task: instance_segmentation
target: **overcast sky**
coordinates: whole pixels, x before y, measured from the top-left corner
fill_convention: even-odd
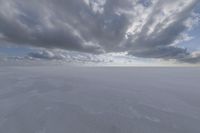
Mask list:
[[[200,62],[200,13],[200,0],[0,0],[0,61],[9,59],[32,60],[68,61],[73,62],[73,61],[90,62],[96,63],[101,62],[116,62],[137,64],[139,61],[148,64],[170,62],[181,64],[194,64],[198,65]]]

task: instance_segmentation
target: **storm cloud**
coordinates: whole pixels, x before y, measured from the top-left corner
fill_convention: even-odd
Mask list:
[[[187,40],[188,36],[185,32],[195,24],[197,18],[193,10],[200,0],[189,0],[185,1],[181,0],[0,0],[0,38],[1,42],[7,42],[20,45],[27,45],[51,49],[63,49],[97,54],[101,53],[116,52],[127,52],[131,55],[138,57],[149,58],[174,59],[182,62],[196,63],[200,61],[199,56],[193,56],[188,50],[177,46],[177,43]],[[39,56],[40,54],[30,56]]]

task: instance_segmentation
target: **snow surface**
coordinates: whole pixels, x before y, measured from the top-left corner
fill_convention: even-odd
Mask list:
[[[43,66],[39,67],[0,67],[0,133],[200,133],[200,68],[149,68],[113,67],[67,67],[61,66],[48,67]]]

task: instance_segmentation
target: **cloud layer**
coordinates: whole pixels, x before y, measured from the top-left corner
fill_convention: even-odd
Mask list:
[[[85,52],[92,53],[123,52],[127,52],[131,55],[139,57],[148,58],[177,59],[176,60],[194,63],[199,62],[199,56],[194,56],[186,50],[175,45],[190,38],[185,32],[198,22],[198,15],[192,12],[195,7],[199,2],[199,0],[116,0],[0,0],[0,38],[1,42],[7,42],[20,45],[27,45],[46,48],[57,49],[62,49]],[[35,57],[40,55],[31,55]]]

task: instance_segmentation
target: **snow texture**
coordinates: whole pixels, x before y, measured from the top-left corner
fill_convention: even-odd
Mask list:
[[[44,66],[38,67],[27,67],[0,67],[0,133],[200,133],[200,68],[142,68],[120,67],[76,67],[54,66],[48,67]]]

